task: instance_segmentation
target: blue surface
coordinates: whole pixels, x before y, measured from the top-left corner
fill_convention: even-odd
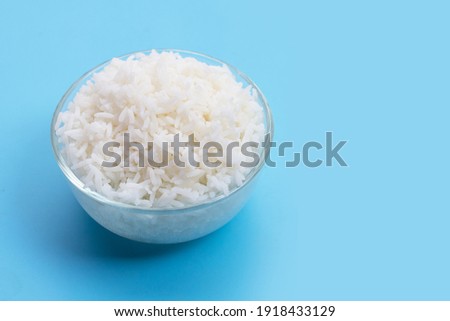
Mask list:
[[[0,158],[0,299],[111,299],[118,300],[239,299],[432,300],[450,299],[450,237],[449,174],[450,66],[448,2],[439,1],[276,1],[271,3],[230,1],[136,1],[113,4],[109,2],[3,1],[0,5],[0,92],[2,149]],[[129,52],[148,48],[179,48],[203,52],[224,60],[244,71],[261,87],[273,109],[277,141],[292,140],[299,152],[303,143],[312,140],[324,141],[327,129],[333,131],[336,140],[349,140],[341,152],[350,167],[288,168],[266,168],[249,203],[233,221],[218,232],[197,241],[173,246],[152,246],[125,240],[110,233],[94,223],[75,201],[52,155],[49,134],[51,116],[58,101],[70,84],[88,69],[109,58]]]

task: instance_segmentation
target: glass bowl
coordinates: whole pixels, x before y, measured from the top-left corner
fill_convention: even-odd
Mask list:
[[[111,200],[100,194],[85,187],[84,183],[79,179],[69,166],[61,151],[62,146],[58,141],[56,134],[56,126],[59,113],[67,110],[69,104],[81,87],[89,81],[94,74],[102,70],[112,60],[108,61],[92,69],[79,78],[67,91],[58,104],[53,116],[51,127],[51,140],[54,153],[59,166],[69,182],[74,195],[85,211],[98,223],[112,232],[128,239],[149,243],[178,243],[200,238],[220,228],[233,218],[245,204],[253,188],[256,177],[262,169],[269,152],[269,147],[261,148],[259,162],[248,174],[243,184],[226,195],[222,195],[199,204],[175,208],[150,208],[135,206]],[[227,66],[239,82],[254,89],[259,103],[263,107],[266,139],[273,139],[273,122],[270,108],[263,94],[250,78],[229,64],[203,54],[182,50],[163,49],[156,52],[175,52],[184,57],[192,57],[210,65]],[[150,54],[150,50],[127,54],[117,58],[126,60],[129,56],[140,53]]]

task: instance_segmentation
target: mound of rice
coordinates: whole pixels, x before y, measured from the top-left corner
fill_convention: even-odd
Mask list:
[[[136,54],[126,60],[114,59],[102,70],[96,73],[77,93],[65,112],[60,113],[56,127],[56,133],[62,148],[62,153],[68,164],[86,187],[103,195],[109,199],[133,205],[148,207],[179,207],[203,202],[221,195],[225,195],[243,183],[251,168],[242,167],[240,162],[249,158],[243,156],[240,148],[233,148],[232,166],[226,166],[225,159],[221,158],[222,166],[210,169],[202,161],[202,148],[195,148],[194,157],[200,166],[191,166],[187,160],[187,148],[180,148],[180,159],[186,162],[186,167],[178,167],[173,160],[173,150],[169,149],[169,164],[163,167],[152,167],[146,160],[144,168],[139,166],[139,153],[135,147],[130,150],[130,165],[124,168],[122,160],[119,166],[111,167],[102,166],[103,161],[111,160],[103,152],[103,144],[113,141],[123,144],[124,133],[129,133],[131,142],[141,142],[147,155],[147,142],[154,142],[155,161],[161,160],[162,142],[173,142],[176,134],[180,134],[180,141],[188,141],[188,135],[193,134],[201,146],[210,141],[219,142],[224,150],[230,142],[239,142],[240,146],[246,142],[262,142],[265,129],[262,107],[258,104],[256,95],[251,88],[241,85],[226,66],[212,66],[190,57],[181,57],[178,53],[168,52],[159,53],[154,51],[149,54]],[[123,147],[110,149],[123,157]]]

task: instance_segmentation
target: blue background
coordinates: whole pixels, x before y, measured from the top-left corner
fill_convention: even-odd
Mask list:
[[[155,300],[201,299],[340,300],[432,300],[450,299],[449,112],[450,7],[446,1],[251,1],[123,1],[119,2],[83,1],[1,1],[0,6],[0,134],[2,143],[0,157],[0,299]],[[219,231],[199,240],[179,245],[163,246],[145,245],[120,238],[98,226],[77,204],[53,157],[49,134],[50,121],[58,100],[75,79],[92,67],[114,56],[149,48],[179,48],[203,52],[233,64],[246,73],[261,87],[273,109],[277,141],[293,140],[297,152],[309,140],[324,142],[326,130],[334,131],[334,140],[348,140],[341,153],[350,167],[290,168],[266,168],[250,201],[235,219]]]

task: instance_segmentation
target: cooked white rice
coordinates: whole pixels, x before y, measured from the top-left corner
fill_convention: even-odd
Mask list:
[[[149,207],[179,207],[203,202],[221,195],[225,195],[243,183],[251,168],[242,167],[240,161],[249,159],[242,154],[240,148],[233,148],[233,166],[226,167],[225,156],[219,159],[223,164],[216,168],[208,168],[202,161],[202,148],[195,148],[194,157],[200,164],[197,168],[187,162],[187,148],[180,148],[180,159],[186,162],[186,167],[178,167],[170,154],[168,167],[151,167],[147,161],[147,142],[154,142],[154,150],[161,152],[162,142],[173,142],[175,134],[180,134],[180,141],[186,141],[191,133],[202,146],[207,142],[214,141],[220,143],[224,148],[231,142],[262,142],[265,128],[262,108],[257,101],[256,93],[239,83],[227,67],[209,65],[192,58],[185,58],[174,52],[159,53],[154,51],[150,54],[136,54],[126,60],[114,59],[102,70],[94,75],[91,80],[80,89],[66,111],[60,113],[56,127],[56,133],[62,146],[63,155],[69,165],[86,187],[103,195],[109,199],[133,205]],[[125,169],[123,162],[123,138],[125,133],[129,133],[131,142],[140,142],[145,148],[145,167],[139,167],[137,148],[130,149],[130,166]],[[121,142],[121,147],[109,149],[122,156],[121,165],[114,167],[101,166],[103,161],[111,161],[103,153],[103,145],[111,141]],[[161,154],[156,154],[155,161],[161,160]]]

